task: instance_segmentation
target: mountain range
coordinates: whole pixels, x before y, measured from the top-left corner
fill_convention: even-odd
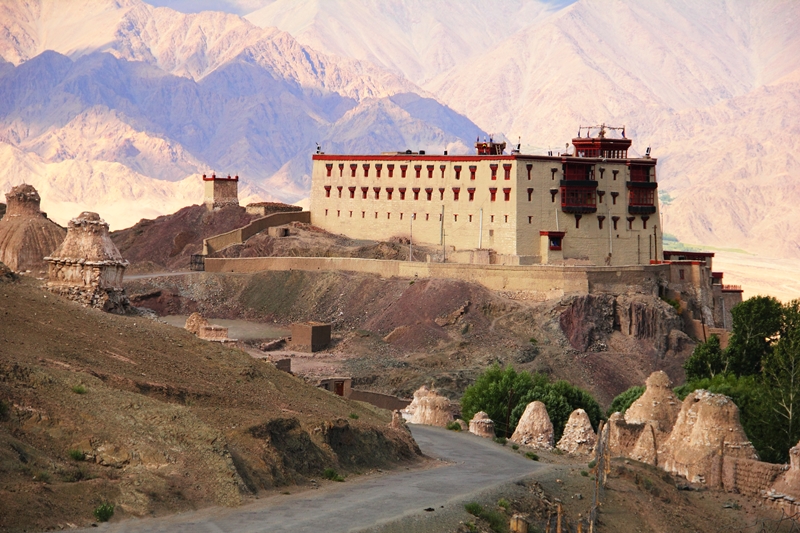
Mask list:
[[[40,188],[44,208],[61,221],[84,208],[96,209],[117,228],[200,201],[199,173],[239,173],[245,198],[301,202],[308,196],[310,157],[318,142],[325,152],[376,152],[411,148],[467,154],[475,137],[491,133],[522,144],[524,154],[559,150],[584,126],[602,123],[625,126],[637,154],[649,146],[657,159],[665,230],[685,243],[742,249],[769,257],[800,257],[800,170],[797,159],[800,122],[800,4],[792,0],[753,2],[742,0],[579,0],[568,4],[527,0],[275,0],[243,17],[223,12],[184,13],[134,0],[13,0],[0,5],[0,189],[25,180]]]

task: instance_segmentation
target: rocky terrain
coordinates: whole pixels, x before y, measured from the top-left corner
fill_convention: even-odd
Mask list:
[[[236,349],[197,339],[193,334],[143,317],[120,317],[85,308],[42,290],[38,281],[0,273],[0,515],[0,531],[59,529],[91,524],[93,510],[106,500],[115,504],[115,518],[160,514],[215,505],[233,506],[292,484],[312,486],[327,467],[348,475],[418,460],[418,449],[406,430],[390,428],[390,414],[331,395]]]

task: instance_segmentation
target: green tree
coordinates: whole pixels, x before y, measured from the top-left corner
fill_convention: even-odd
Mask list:
[[[554,428],[554,436],[556,440],[560,439],[570,415],[576,409],[580,408],[585,410],[595,430],[596,430],[602,417],[602,412],[600,406],[590,394],[562,380],[551,384],[544,374],[534,374],[533,378],[536,385],[527,394],[522,397],[512,412],[511,420],[514,424],[510,427],[515,427],[530,402],[541,401],[545,406]]]
[[[696,346],[692,354],[686,361],[683,366],[688,381],[692,381],[705,378],[712,378],[718,374],[727,372],[728,369],[729,359],[720,346],[720,341],[718,336],[712,334],[706,342],[701,343]]]
[[[800,325],[785,333],[777,343],[773,351],[764,358],[762,374],[766,392],[774,420],[774,431],[772,436],[777,450],[786,451],[797,443],[800,438]]]
[[[606,414],[610,417],[613,413],[618,412],[624,414],[627,409],[645,392],[646,388],[645,386],[634,386],[631,387],[614,398]]]
[[[535,386],[534,380],[530,373],[524,371],[518,373],[509,365],[503,370],[496,362],[492,367],[488,368],[474,383],[466,389],[461,400],[461,414],[465,420],[471,420],[475,413],[483,410],[495,423],[496,433],[501,436],[506,434],[506,420],[509,414],[509,405],[513,408],[523,396]],[[511,428],[515,427],[516,422],[512,421],[509,425]]]
[[[737,305],[731,310],[732,316],[732,333],[726,353],[728,360],[727,370],[739,376],[760,374],[762,359],[771,353],[773,344],[785,325],[784,309],[780,302],[773,297],[761,296],[755,296]]]

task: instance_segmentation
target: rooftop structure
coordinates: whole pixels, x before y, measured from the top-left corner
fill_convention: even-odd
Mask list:
[[[206,207],[210,211],[231,205],[239,206],[238,193],[238,175],[233,177],[229,175],[226,177],[218,177],[213,173],[209,178],[204,174],[202,178],[205,188],[204,202]]]

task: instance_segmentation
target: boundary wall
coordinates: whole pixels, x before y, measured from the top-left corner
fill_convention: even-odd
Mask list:
[[[380,408],[392,411],[405,409],[411,402],[411,400],[402,399],[394,396],[370,391],[366,391],[355,389],[351,389],[348,399],[365,402]]]
[[[236,244],[241,244],[254,235],[263,231],[271,227],[279,226],[293,222],[310,223],[310,212],[306,211],[300,212],[288,212],[274,213],[261,218],[256,219],[244,226],[231,231],[204,239],[203,244],[203,255],[207,256],[228,246]],[[206,264],[209,259],[205,259]]]
[[[480,265],[449,263],[434,263],[335,257],[258,257],[254,258],[205,258],[205,271],[217,273],[229,272],[248,273],[267,271],[348,271],[378,275],[382,277],[455,279],[480,284],[491,290],[520,292],[520,299],[546,300],[559,298],[567,294],[583,294],[613,291],[621,287],[637,286],[655,290],[659,281],[668,275],[668,265],[640,265],[616,267],[535,265],[530,266]]]

